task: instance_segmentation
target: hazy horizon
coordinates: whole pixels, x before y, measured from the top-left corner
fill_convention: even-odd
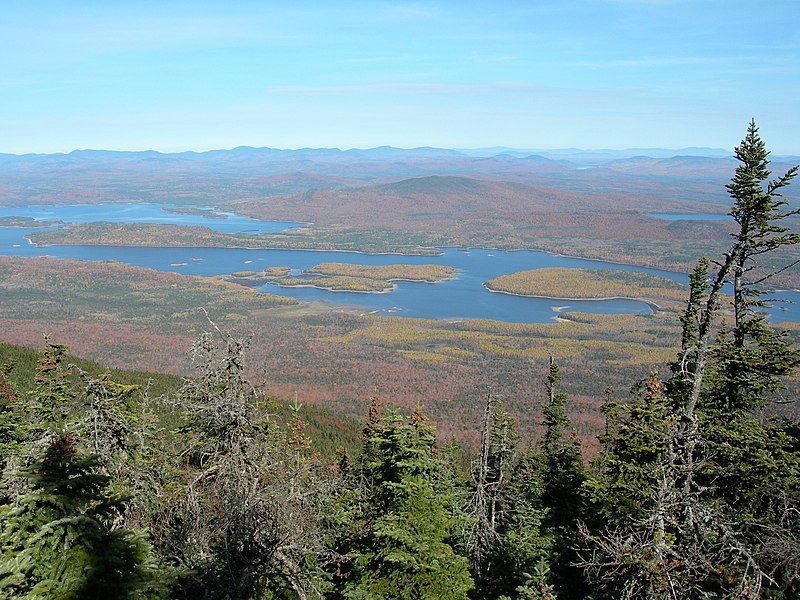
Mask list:
[[[688,146],[677,148],[670,148],[657,146],[641,147],[575,147],[529,148],[506,146],[501,145],[480,147],[454,147],[425,145],[417,146],[399,146],[388,144],[378,146],[362,147],[331,146],[327,147],[317,146],[278,147],[267,145],[254,146],[250,145],[241,145],[229,147],[211,147],[202,149],[192,148],[185,148],[173,150],[160,150],[153,148],[106,148],[96,147],[74,148],[67,150],[55,150],[51,152],[0,152],[0,154],[17,156],[36,155],[68,154],[84,152],[145,153],[171,154],[194,153],[198,154],[219,151],[231,151],[241,149],[288,151],[338,151],[342,152],[357,151],[368,151],[388,148],[408,151],[429,149],[434,150],[444,150],[460,152],[496,151],[500,153],[504,152],[559,153],[573,152],[578,153],[629,152],[639,150],[656,150],[666,152],[688,150],[733,154],[732,149],[710,147]]]

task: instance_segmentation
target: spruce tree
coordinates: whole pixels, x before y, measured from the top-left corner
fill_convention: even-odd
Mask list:
[[[467,511],[472,521],[467,547],[471,572],[477,583],[483,578],[489,568],[494,553],[500,541],[500,537],[509,516],[507,511],[509,478],[516,447],[515,425],[512,418],[506,414],[501,398],[489,395],[485,407],[480,452],[473,468],[472,494]]]
[[[554,585],[559,597],[564,599],[581,597],[585,592],[581,571],[572,564],[577,560],[576,548],[579,540],[578,527],[586,512],[586,500],[583,490],[586,474],[584,463],[578,442],[567,433],[570,423],[565,411],[566,396],[559,388],[561,377],[559,368],[551,356],[546,384],[548,398],[543,410],[545,431],[541,443],[541,452],[543,457],[542,504],[547,510],[544,520],[545,529],[553,538],[553,554],[551,572]]]
[[[197,372],[195,378],[187,379],[173,401],[183,421],[176,459],[183,479],[177,497],[160,524],[161,552],[179,564],[185,574],[180,586],[193,597],[212,599],[288,597],[314,597],[327,587],[320,562],[328,555],[321,529],[322,496],[329,492],[329,483],[306,457],[307,445],[298,416],[285,436],[263,409],[264,402],[245,375],[245,343],[218,330],[219,343],[209,333],[201,336],[194,348]]]
[[[481,592],[476,598],[502,598],[552,600],[556,597],[552,584],[551,564],[553,560],[553,533],[545,525],[549,511],[542,504],[542,475],[544,470],[542,453],[531,449],[520,458],[509,475],[506,516],[497,546],[493,552],[489,570],[477,584],[477,591]]]
[[[605,523],[626,526],[631,520],[642,518],[649,509],[658,485],[658,468],[664,458],[666,441],[674,421],[665,392],[666,387],[655,373],[632,388],[630,400],[624,404],[613,402],[605,406],[608,422],[606,434],[600,436],[602,451],[593,463],[593,474],[588,477],[585,488],[594,513]]]
[[[11,444],[5,459],[4,483],[8,500],[12,501],[30,489],[27,479],[19,476],[19,472],[40,458],[57,434],[65,435],[73,430],[71,419],[73,414],[75,397],[64,360],[67,346],[52,343],[45,335],[45,347],[38,357],[33,385],[26,393],[17,394],[12,391],[3,403],[4,407],[0,416],[0,423],[5,422]]]
[[[5,365],[0,368],[0,474],[4,473],[7,458],[18,450],[21,424],[16,405],[16,395],[8,380],[11,369],[11,365]]]
[[[77,447],[74,434],[55,436],[40,461],[23,473],[30,481],[31,490],[0,512],[0,594],[9,598],[58,598],[67,600],[159,597],[163,589],[158,580],[156,567],[148,545],[141,535],[122,529],[115,529],[111,526],[122,510],[123,499],[108,492],[108,477],[99,473],[96,459],[82,454]]]
[[[351,552],[353,563],[343,594],[348,599],[386,599],[409,600],[421,598],[464,599],[473,585],[466,558],[457,555],[448,542],[454,517],[444,508],[452,503],[435,488],[436,472],[441,466],[435,455],[435,435],[433,429],[418,412],[409,420],[392,411],[372,425],[370,438],[364,441],[369,453],[364,457],[369,486],[365,493],[366,504],[356,526],[362,531]]]
[[[591,548],[583,563],[596,582],[614,597],[632,598],[691,597],[728,597],[761,598],[773,593],[795,594],[800,576],[800,550],[795,542],[800,532],[796,515],[800,509],[800,457],[786,429],[767,422],[756,413],[782,388],[782,380],[798,363],[798,354],[787,335],[771,329],[766,317],[763,284],[796,262],[776,268],[770,259],[775,252],[800,241],[781,221],[799,212],[787,209],[780,192],[797,173],[797,167],[769,182],[768,154],[752,121],[743,142],[735,149],[740,165],[727,189],[734,202],[730,214],[739,227],[731,247],[715,265],[716,271],[707,279],[708,262],[701,261],[690,277],[690,295],[682,319],[682,347],[666,389],[670,417],[659,427],[644,428],[645,435],[660,441],[652,464],[655,484],[641,497],[643,510],[625,522],[588,536]],[[728,283],[733,291],[733,323],[726,323],[722,310]]]
[[[98,378],[77,367],[71,365],[71,370],[78,374],[81,385],[81,392],[78,402],[81,412],[78,429],[91,452],[100,456],[113,469],[123,462],[131,448],[131,437],[140,417],[137,395],[140,386],[120,384],[112,381],[109,372]]]
[[[770,278],[799,262],[795,260],[778,269],[764,259],[771,256],[782,257],[782,250],[800,243],[800,236],[784,225],[785,219],[800,213],[798,209],[790,210],[781,192],[797,174],[797,166],[776,179],[770,180],[768,152],[755,124],[751,122],[746,137],[736,149],[736,158],[740,163],[727,189],[734,203],[730,214],[739,226],[736,241],[740,251],[735,255],[730,278],[733,290],[733,323],[721,332],[711,350],[708,378],[699,409],[702,430],[707,448],[699,479],[712,496],[723,503],[728,519],[737,522],[742,535],[752,546],[763,545],[763,531],[779,531],[786,526],[786,515],[800,509],[800,453],[792,449],[790,440],[781,428],[762,416],[762,409],[783,391],[785,378],[800,364],[800,353],[788,333],[771,327],[765,309]],[[785,587],[790,585],[784,572],[772,586]],[[762,562],[765,573],[775,570],[774,562],[767,558]],[[794,533],[799,533],[794,520]]]
[[[36,373],[30,403],[32,435],[44,435],[51,429],[65,429],[67,419],[74,409],[75,396],[70,383],[68,370],[64,362],[67,349],[66,345],[52,343],[49,338],[45,336],[45,347],[37,363]]]

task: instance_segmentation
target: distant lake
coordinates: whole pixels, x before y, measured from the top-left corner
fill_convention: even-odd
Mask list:
[[[24,238],[35,229],[0,227],[0,254],[22,256],[47,256],[88,260],[113,260],[137,266],[191,275],[212,276],[247,270],[257,271],[270,266],[286,266],[300,271],[322,262],[336,262],[381,265],[396,263],[449,265],[459,271],[457,279],[434,284],[415,282],[398,282],[396,291],[384,294],[337,292],[308,288],[282,288],[271,283],[261,287],[263,291],[292,297],[305,301],[322,301],[390,315],[444,319],[483,318],[525,323],[541,323],[550,321],[560,312],[621,313],[650,314],[651,308],[644,302],[633,300],[604,300],[570,301],[529,298],[489,292],[483,286],[484,282],[500,275],[531,269],[549,267],[612,269],[650,273],[684,283],[688,280],[684,274],[635,266],[555,255],[540,251],[504,251],[481,249],[443,249],[442,256],[369,255],[349,252],[218,248],[146,248],[115,246],[33,246]],[[0,208],[0,216],[28,216],[38,219],[58,219],[70,222],[102,221],[171,223],[185,225],[202,225],[226,232],[258,231],[273,232],[301,225],[293,222],[259,221],[231,214],[226,220],[214,219],[201,215],[184,215],[164,212],[159,205],[121,205],[34,207],[24,209]],[[800,303],[786,304],[786,311],[776,307],[773,312],[777,320],[800,321]],[[798,301],[800,293],[789,291],[774,294],[780,299]]]
[[[731,219],[728,214],[714,213],[670,213],[652,212],[647,215],[656,218],[671,221],[683,220],[696,221],[719,221]]]
[[[164,209],[178,210],[188,208],[180,205],[165,205],[124,203],[120,204],[75,205],[34,205],[27,207],[8,207],[0,206],[0,217],[16,216],[33,218],[39,221],[58,220],[68,223],[106,222],[121,223],[144,223],[204,226],[224,233],[266,233],[282,231],[288,228],[301,226],[301,223],[278,221],[263,221],[228,212],[217,211],[217,214],[226,218],[212,218],[205,215],[176,213]]]

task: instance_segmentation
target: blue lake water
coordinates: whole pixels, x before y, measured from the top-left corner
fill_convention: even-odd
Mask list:
[[[441,256],[372,255],[346,252],[212,248],[144,248],[117,246],[60,246],[38,247],[28,243],[24,237],[35,229],[0,227],[0,254],[23,256],[47,256],[88,260],[114,260],[137,266],[192,275],[212,276],[247,270],[257,271],[270,266],[284,266],[301,271],[321,262],[339,262],[378,265],[397,263],[448,265],[459,271],[456,279],[434,284],[398,281],[396,291],[384,294],[370,294],[321,290],[313,288],[282,288],[270,283],[262,287],[263,291],[289,296],[306,301],[321,301],[364,308],[365,312],[373,311],[401,316],[450,319],[484,318],[527,323],[547,322],[560,312],[623,313],[648,314],[652,309],[644,302],[633,300],[572,301],[528,298],[490,292],[483,287],[484,282],[497,276],[523,270],[547,267],[610,269],[645,272],[684,282],[688,278],[683,274],[640,267],[550,254],[539,251],[502,251],[482,249],[444,249]],[[226,232],[257,231],[279,231],[300,224],[287,222],[264,222],[233,215],[224,220],[195,215],[183,215],[164,212],[158,205],[129,205],[37,207],[26,209],[0,208],[0,216],[28,216],[39,219],[59,219],[70,222],[103,221],[172,223],[186,225],[202,225]],[[772,310],[775,320],[800,321],[800,294],[794,291],[775,292],[773,297],[793,303],[776,305]]]
[[[148,223],[203,226],[222,232],[231,233],[264,233],[281,231],[302,224],[291,222],[258,220],[228,212],[219,212],[224,218],[212,218],[204,215],[182,214],[165,211],[161,205],[149,204],[100,204],[96,205],[35,205],[27,207],[0,207],[0,217],[14,216],[21,217],[29,217],[40,221],[59,220],[68,223],[80,223],[101,221],[119,223]],[[167,208],[180,208],[180,205],[163,205]]]

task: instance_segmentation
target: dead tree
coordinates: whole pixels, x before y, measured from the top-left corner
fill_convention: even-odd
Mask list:
[[[503,409],[502,400],[491,394],[487,396],[481,438],[480,454],[473,467],[473,491],[467,512],[473,521],[467,544],[467,551],[473,576],[479,578],[485,571],[491,558],[492,553],[499,541],[499,530],[504,518],[504,495],[506,491],[508,473],[515,448],[512,422]]]

